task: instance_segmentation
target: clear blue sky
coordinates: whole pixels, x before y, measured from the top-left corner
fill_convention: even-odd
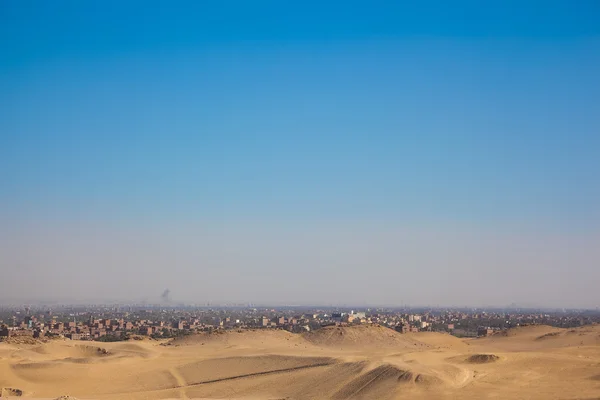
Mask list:
[[[479,229],[548,229],[562,236],[599,232],[600,216],[600,3],[593,1],[412,2],[214,1],[179,2],[127,1],[1,1],[0,12],[0,214],[17,225],[28,219],[61,225],[73,221],[118,221],[133,226],[181,221],[262,221],[288,227],[325,221],[333,223],[425,224],[429,226],[475,226]]]

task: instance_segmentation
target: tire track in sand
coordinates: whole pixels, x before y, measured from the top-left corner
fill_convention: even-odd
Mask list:
[[[183,377],[176,368],[170,368],[169,372],[177,382],[177,386],[176,388],[180,389],[180,398],[185,400],[189,400],[189,397],[187,395],[186,391],[186,387],[188,387],[187,383]]]
[[[220,382],[241,379],[251,377],[259,376],[282,373],[327,366],[335,364],[330,362],[326,362],[324,363],[317,363],[313,364],[294,367],[271,370],[245,374],[227,377],[213,379],[190,383],[185,384],[185,387],[197,386]],[[179,389],[183,386],[178,386]]]

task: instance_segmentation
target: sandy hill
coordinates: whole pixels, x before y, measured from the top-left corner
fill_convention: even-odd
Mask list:
[[[211,333],[200,333],[173,339],[163,344],[165,346],[206,346],[211,348],[215,347],[220,348],[224,347],[251,348],[290,348],[309,345],[300,335],[294,334],[287,331],[276,329],[261,329],[263,330],[218,331]]]
[[[588,346],[600,346],[600,325],[596,325],[569,329],[567,328],[558,328],[542,325],[533,325],[515,328],[484,338],[477,339],[469,343],[475,346],[488,346],[507,351],[530,351],[549,350],[561,348]]]
[[[546,325],[527,325],[513,328],[503,331],[499,332],[494,335],[496,337],[506,337],[526,339],[526,338],[533,339],[537,338],[537,337],[557,332],[561,332],[563,330],[561,328],[557,328]]]
[[[134,341],[111,343],[64,341],[30,344],[0,343],[0,391],[3,397],[21,394],[22,398],[51,400],[67,393],[79,399],[131,400],[200,399],[336,399],[472,399],[490,398],[531,399],[592,399],[600,397],[600,328],[596,326],[571,329],[557,329],[546,327],[523,327],[489,338],[463,340],[437,333],[401,334],[381,326],[351,326],[347,327],[330,327],[298,335],[272,329],[214,334],[201,334],[173,340],[170,345],[156,341]]]
[[[406,349],[419,349],[428,348],[428,345],[415,339],[414,337],[407,335],[403,335],[389,328],[378,325],[358,325],[356,326],[329,326],[315,331],[309,332],[303,334],[304,339],[313,344],[320,347],[327,347],[347,349],[379,348]]]
[[[419,332],[417,333],[408,333],[404,335],[408,338],[411,338],[419,342],[424,343],[434,348],[442,349],[467,350],[469,346],[468,341],[458,338],[447,333],[435,332]]]

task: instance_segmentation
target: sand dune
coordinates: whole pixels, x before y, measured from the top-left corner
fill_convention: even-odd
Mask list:
[[[266,330],[228,331],[219,331],[212,333],[201,333],[174,339],[166,343],[167,345],[176,346],[213,345],[221,347],[226,346],[255,347],[260,347],[266,345],[269,347],[279,346],[284,347],[289,347],[299,343],[305,344],[301,336],[282,330],[268,329]]]
[[[411,338],[421,343],[427,344],[433,348],[444,349],[451,349],[465,351],[468,349],[468,343],[461,339],[446,333],[434,332],[420,332],[416,333],[409,333],[402,335],[407,338]]]
[[[385,348],[402,349],[429,348],[430,346],[417,340],[413,336],[407,335],[403,335],[391,329],[377,325],[361,325],[357,326],[331,326],[303,334],[304,339],[313,344],[320,347],[338,348],[343,349]]]
[[[484,339],[460,339],[441,333],[400,334],[387,328],[375,326],[352,326],[348,327],[330,327],[300,335],[277,330],[262,330],[195,335],[170,341],[134,341],[102,344],[64,340],[45,343],[15,344],[0,343],[0,386],[3,396],[21,394],[22,399],[54,399],[66,394],[82,399],[295,399],[452,399],[509,398],[536,399],[559,398],[596,398],[600,396],[600,328],[596,326],[573,329],[559,329],[540,326],[519,328]]]
[[[476,344],[504,350],[505,351],[516,351],[549,350],[562,348],[588,346],[600,346],[600,325],[589,326],[570,329],[557,328],[541,325],[543,326],[528,326],[511,329],[485,338],[477,339]]]
[[[358,376],[334,394],[333,399],[364,398],[380,398],[389,397],[389,394],[399,389],[399,383],[413,382],[415,378],[411,372],[403,370],[389,364],[385,364],[370,370]]]
[[[556,332],[560,332],[564,329],[552,327],[547,325],[529,325],[508,329],[508,330],[499,332],[494,336],[510,337],[527,338],[531,338],[533,339],[543,335],[550,334]]]

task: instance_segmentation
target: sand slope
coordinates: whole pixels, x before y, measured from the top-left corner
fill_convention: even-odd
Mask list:
[[[374,326],[330,327],[300,335],[276,330],[263,330],[196,335],[175,340],[170,343],[155,341],[135,341],[115,343],[78,342],[68,340],[29,344],[0,344],[0,389],[3,397],[20,393],[22,399],[52,399],[68,394],[80,399],[273,399],[471,399],[494,398],[529,399],[591,399],[600,397],[600,326],[571,329],[558,329],[547,327],[523,327],[484,339],[460,339],[441,333],[400,334],[390,329]]]

